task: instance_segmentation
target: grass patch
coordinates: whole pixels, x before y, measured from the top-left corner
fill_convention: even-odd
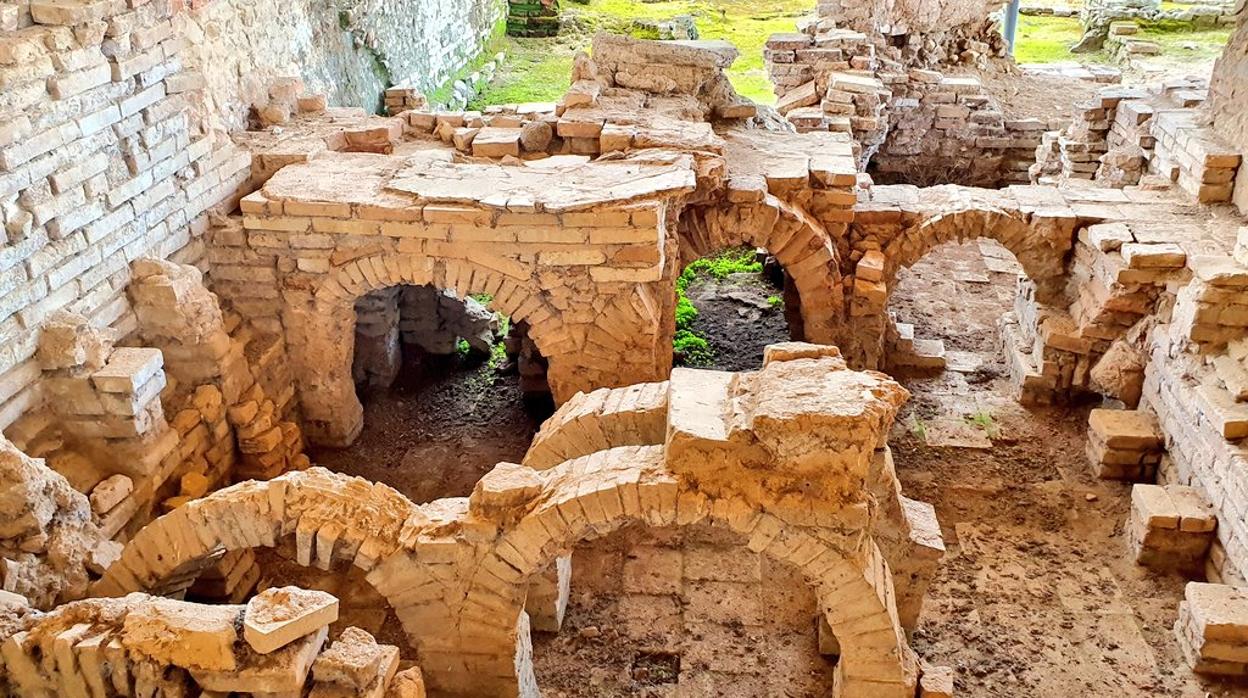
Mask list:
[[[1230,37],[1230,29],[1213,29],[1197,31],[1176,31],[1165,27],[1147,26],[1142,28],[1138,36],[1143,39],[1156,42],[1162,47],[1163,55],[1185,60],[1211,60],[1221,56]]]
[[[692,15],[701,39],[724,39],[736,45],[741,55],[726,73],[740,94],[759,103],[773,104],[775,99],[763,60],[763,48],[768,36],[774,33],[794,31],[796,20],[814,10],[808,0],[766,0],[760,3],[741,0],[664,0],[656,3],[637,0],[590,0],[586,4],[564,5],[565,27],[563,36],[535,39],[506,38],[508,57],[504,69],[470,106],[477,108],[491,104],[556,100],[566,91],[574,53],[579,50],[587,49],[596,30],[639,34],[631,28],[633,20],[661,20],[684,14]]]
[[[730,249],[696,260],[687,266],[676,280],[675,333],[673,341],[673,350],[685,365],[708,365],[713,358],[713,351],[705,339],[697,334],[693,326],[699,312],[689,299],[687,293],[689,285],[699,278],[723,279],[734,273],[762,273],[762,264],[757,261],[755,251],[747,247]]]
[[[1084,54],[1077,56],[1070,53],[1069,48],[1081,39],[1083,33],[1080,21],[1076,18],[1069,18],[1046,16],[1032,16],[1022,15],[1019,19],[1015,50],[1015,58],[1020,63],[1049,63],[1076,60],[1086,61],[1095,60],[1096,54]]]

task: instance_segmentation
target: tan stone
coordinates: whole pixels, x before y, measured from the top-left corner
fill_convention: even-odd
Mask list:
[[[146,603],[135,608],[126,616],[122,631],[122,642],[128,650],[148,656],[158,661],[189,669],[222,672],[233,672],[239,667],[234,650],[238,638],[237,625],[243,610],[243,606],[201,606],[178,601],[152,598]]]
[[[269,654],[336,621],[338,617],[338,599],[325,592],[301,589],[297,587],[269,588],[254,597],[248,603],[243,618],[243,636],[252,649],[259,654]]]

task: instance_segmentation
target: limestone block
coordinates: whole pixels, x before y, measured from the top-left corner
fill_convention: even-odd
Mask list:
[[[1248,594],[1242,589],[1227,585],[1196,582],[1189,582],[1185,588],[1184,601],[1180,602],[1179,617],[1175,625],[1175,635],[1193,671],[1206,674],[1242,676],[1248,672]]]
[[[511,510],[524,506],[542,491],[542,478],[538,472],[526,466],[507,463],[500,463],[477,482],[469,499],[470,510],[479,515],[493,518],[504,515]]]
[[[314,662],[312,669],[314,679],[319,683],[329,683],[348,688],[365,689],[375,682],[382,673],[388,681],[397,667],[398,657],[398,647],[378,644],[371,634],[356,627],[347,627],[340,635]]]
[[[41,367],[47,370],[85,366],[90,369],[97,369],[103,366],[112,350],[114,334],[110,329],[101,329],[90,324],[85,317],[64,310],[51,316],[41,329],[37,355]]]
[[[1092,387],[1110,397],[1120,400],[1130,409],[1135,409],[1139,403],[1142,393],[1145,367],[1147,363],[1146,356],[1124,340],[1119,339],[1115,341],[1092,368],[1089,375]]]
[[[1186,264],[1187,255],[1183,248],[1174,243],[1122,243],[1120,250],[1121,255],[1131,269],[1170,269],[1181,268]]]
[[[116,474],[104,479],[92,489],[89,498],[92,509],[97,515],[102,515],[110,511],[128,497],[134,491],[134,485],[132,479],[126,475]]]
[[[560,630],[569,599],[572,573],[572,556],[567,555],[558,557],[550,568],[535,576],[530,585],[525,605],[533,631],[556,632]]]
[[[192,677],[204,690],[226,692],[261,693],[301,693],[312,665],[329,633],[326,625],[269,654],[242,652],[236,669],[229,671],[211,671],[196,669],[191,670]]]
[[[1093,409],[1089,416],[1089,425],[1090,433],[1098,437],[1110,448],[1137,449],[1160,448],[1162,444],[1162,434],[1156,418],[1149,413],[1135,410]]]
[[[422,673],[419,667],[412,667],[396,673],[385,698],[426,698],[426,690]]]
[[[107,393],[135,393],[163,367],[163,357],[159,349],[123,347],[115,350],[110,356],[105,366],[92,374],[90,379],[97,390]]]
[[[146,603],[132,609],[125,619],[122,631],[122,642],[127,649],[153,658],[161,662],[188,669],[215,672],[233,672],[239,667],[234,650],[238,635],[236,626],[244,607],[234,605],[206,606],[171,600],[152,598]]]
[[[1138,564],[1158,569],[1187,571],[1197,573],[1203,570],[1206,554],[1214,538],[1213,533],[1217,523],[1212,508],[1194,488],[1177,485],[1161,486],[1137,483],[1132,490],[1132,505],[1128,530],[1128,537]]]
[[[955,688],[954,683],[955,673],[952,667],[944,666],[923,666],[919,687],[919,698],[953,698]]]
[[[1148,413],[1134,410],[1094,409],[1090,415],[1087,451],[1088,458],[1099,477],[1109,479],[1121,479],[1141,481],[1148,480],[1159,462],[1163,451],[1163,435],[1155,417]]]
[[[243,618],[243,636],[252,649],[259,654],[269,654],[336,621],[338,617],[339,600],[326,592],[301,589],[297,587],[269,588],[252,598],[248,603]]]

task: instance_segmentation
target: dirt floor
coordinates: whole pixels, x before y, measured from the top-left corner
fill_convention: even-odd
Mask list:
[[[1026,410],[1009,399],[1004,367],[995,350],[995,320],[1012,306],[1014,274],[990,271],[1000,257],[996,244],[943,245],[904,275],[890,307],[916,326],[916,336],[943,339],[949,349],[978,356],[979,364],[931,377],[902,377],[915,396],[899,418],[890,441],[906,496],[934,503],[948,549],[912,643],[924,661],[955,667],[959,696],[1244,696],[1248,688],[1197,680],[1187,668],[1172,632],[1185,578],[1151,573],[1133,564],[1122,533],[1129,509],[1130,485],[1094,479],[1083,456],[1088,406]],[[923,442],[929,427],[940,420],[974,418],[993,436],[991,450],[933,448]]]
[[[835,662],[817,653],[814,619],[818,613],[813,591],[803,583],[801,572],[789,564],[778,564],[745,548],[739,536],[719,528],[653,529],[630,527],[576,550],[573,563],[572,601],[560,633],[534,633],[534,663],[538,683],[547,698],[626,696],[715,696],[741,698],[778,695],[813,698],[830,695]]]
[[[406,360],[395,383],[389,390],[371,391],[360,395],[364,408],[364,430],[350,449],[311,448],[309,455],[314,463],[339,472],[389,484],[418,504],[442,497],[468,496],[479,478],[501,461],[520,462],[541,423],[554,409],[549,403],[525,403],[516,373],[498,373],[480,358],[452,357]]]
[[[1248,687],[1198,679],[1187,668],[1171,632],[1186,579],[1147,572],[1132,562],[1123,535],[1131,486],[1093,478],[1083,456],[1088,405],[1028,410],[1014,403],[996,346],[995,321],[1012,307],[1017,267],[1008,253],[992,242],[942,246],[903,274],[889,308],[915,327],[916,337],[943,340],[951,368],[936,375],[899,375],[914,394],[897,421],[890,441],[906,495],[935,504],[947,550],[911,644],[925,662],[955,667],[959,696],[1248,696]],[[773,569],[732,542],[705,533],[625,530],[576,552],[572,600],[561,633],[533,636],[537,677],[547,696],[826,696],[832,661],[817,653],[813,601],[786,569]],[[478,477],[499,460],[519,460],[542,416],[525,410],[514,376],[499,376],[484,366],[453,365],[451,370],[405,371],[393,390],[365,396],[366,430],[351,450],[313,452],[315,463],[389,483],[417,501],[467,494]],[[788,338],[783,311],[767,299],[780,293],[760,275],[735,275],[721,281],[702,280],[690,286],[690,297],[700,312],[695,326],[715,350],[714,368],[744,371],[759,366],[763,345]],[[342,621],[367,627],[388,642],[404,644],[397,621],[361,579],[296,568],[265,551],[262,561],[269,579],[320,586],[348,598]],[[985,449],[937,447],[925,443],[946,422],[975,424],[992,443]]]
[[[1088,404],[1054,409],[1023,409],[1010,398],[1004,365],[996,349],[996,319],[1011,309],[1017,272],[1012,256],[993,242],[942,246],[904,274],[889,308],[916,327],[916,337],[944,340],[952,368],[937,375],[899,375],[914,394],[892,433],[891,443],[906,495],[935,504],[948,550],[911,643],[925,662],[955,667],[958,696],[1024,696],[1248,696],[1248,687],[1198,679],[1188,670],[1171,632],[1186,579],[1151,573],[1134,565],[1122,534],[1129,507],[1130,485],[1094,479],[1083,457]],[[538,683],[552,696],[825,696],[828,661],[817,653],[807,607],[787,602],[782,611],[757,613],[759,586],[718,584],[717,604],[738,614],[729,634],[698,622],[700,599],[688,556],[656,554],[653,540],[618,540],[617,535],[576,552],[572,598],[562,633],[534,635]],[[783,320],[755,318],[749,301],[725,296],[741,279],[706,283],[690,293],[712,345],[734,347],[716,360],[751,369],[755,342],[784,340]],[[945,420],[964,424],[971,420],[992,439],[988,450],[932,447],[924,439]],[[674,578],[663,601],[631,580],[628,563]],[[718,552],[732,568],[754,570],[757,563],[729,546]],[[771,576],[760,589],[773,591],[784,583]]]
[[[499,372],[481,358],[454,357],[407,360],[392,388],[361,393],[365,423],[359,439],[348,449],[311,448],[308,453],[314,464],[336,471],[388,484],[419,504],[442,497],[468,496],[479,478],[501,461],[520,462],[543,419],[554,410],[549,401],[525,401],[516,372]],[[328,572],[302,567],[273,550],[259,549],[256,554],[263,573],[261,586],[292,584],[329,591],[341,598],[341,618],[332,629],[335,634],[351,624],[373,633],[381,641],[401,647],[404,657],[416,657],[387,601],[373,590],[359,571],[349,567]]]
[[[736,273],[721,280],[710,277],[700,277],[690,284],[687,292],[690,300],[699,312],[693,323],[693,331],[707,340],[713,353],[713,360],[703,368],[730,371],[756,370],[761,367],[764,349],[768,344],[788,340],[789,332],[781,299],[782,291],[761,273]]]
[[[979,78],[987,92],[999,101],[1002,112],[1007,119],[1019,119],[1034,118],[1049,122],[1068,122],[1072,117],[1074,104],[1091,98],[1107,85],[1087,81],[998,71],[967,73]]]

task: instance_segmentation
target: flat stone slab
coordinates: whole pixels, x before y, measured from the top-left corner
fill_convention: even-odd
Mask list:
[[[332,595],[318,590],[306,590],[296,587],[270,588],[252,598],[248,603],[243,618],[243,637],[254,651],[261,654],[268,654],[336,621],[338,617],[339,601]]]
[[[666,162],[628,160],[580,163],[567,162],[551,167],[506,166],[489,163],[456,163],[443,158],[415,157],[398,170],[387,186],[390,190],[414,195],[423,201],[471,204],[520,212],[548,211],[557,212],[587,208],[605,204],[693,191],[696,183],[691,157],[677,156]]]
[[[974,352],[954,351],[947,351],[945,356],[946,362],[946,370],[962,373],[973,373],[981,368],[984,362],[982,356]]]

